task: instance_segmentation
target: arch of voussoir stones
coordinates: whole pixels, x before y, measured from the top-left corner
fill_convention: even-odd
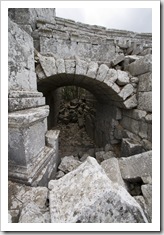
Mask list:
[[[137,106],[136,90],[137,82],[137,78],[134,88],[134,80],[129,73],[125,71],[117,70],[110,68],[105,64],[99,64],[93,61],[88,61],[77,58],[71,59],[56,59],[52,56],[44,56],[38,53],[37,56],[38,60],[37,63],[36,70],[38,85],[38,90],[44,93],[59,87],[70,85],[74,85],[85,88],[95,95],[96,98],[101,102],[109,103],[113,103],[120,108],[129,109],[133,108]],[[133,83],[131,82],[133,79]]]

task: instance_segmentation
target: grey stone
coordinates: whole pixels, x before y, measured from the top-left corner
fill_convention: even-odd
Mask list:
[[[152,73],[150,72],[148,73],[146,73],[142,75],[138,76],[139,81],[138,86],[138,90],[139,92],[152,91]]]
[[[126,157],[141,153],[142,151],[143,153],[143,148],[141,144],[141,143],[138,142],[134,140],[126,138],[124,138],[122,139],[121,148],[121,157]]]
[[[12,218],[9,210],[8,212],[8,223],[12,223]]]
[[[69,173],[60,179],[55,181],[51,180],[49,183],[50,195],[49,194],[50,203],[51,223],[57,223],[61,222],[66,223],[74,223],[78,222],[85,223],[107,223],[142,222],[146,223],[148,222],[141,208],[134,198],[133,199],[125,189],[117,184],[113,184],[111,180],[107,176],[102,168],[96,161],[94,158],[88,157],[86,161],[80,165],[77,169]]]
[[[87,70],[88,66],[88,64],[85,60],[81,60],[78,58],[76,58],[76,72],[75,73],[79,75],[86,75]]]
[[[63,73],[65,73],[65,66],[64,59],[56,59],[56,63],[57,71],[58,74]]]
[[[35,71],[36,71],[38,81],[39,80],[41,80],[46,78],[46,75],[43,69],[39,63],[36,67]]]
[[[113,146],[110,144],[106,144],[104,150],[106,151],[104,152],[113,151]]]
[[[20,214],[19,223],[45,223],[45,221],[44,217],[39,208],[35,203],[31,202],[27,203],[23,206],[23,207]]]
[[[84,155],[80,158],[80,162],[81,160],[82,162],[86,160],[89,155],[90,154],[87,153],[83,154]]]
[[[65,156],[62,160],[59,166],[58,165],[58,169],[64,172],[65,173],[67,173],[77,168],[81,163],[80,161],[76,160],[75,160],[73,156]]]
[[[129,77],[127,72],[125,71],[117,70],[117,79],[116,83],[119,85],[125,85],[129,83]]]
[[[144,184],[150,184],[151,186],[152,182],[152,177],[150,176],[142,176],[141,178]]]
[[[147,48],[143,50],[140,54],[142,56],[144,56],[148,54],[152,54],[152,48]]]
[[[47,77],[57,74],[56,62],[54,57],[48,57],[39,55],[39,60],[42,67],[44,71],[44,73],[45,73]]]
[[[152,55],[148,54],[150,55],[143,56],[145,57],[139,59],[132,63],[128,65],[128,71],[134,76],[139,75],[149,72],[153,71],[152,70]]]
[[[139,123],[139,131],[138,135],[143,139],[143,138],[147,139],[147,134],[148,126],[146,122],[142,121]]]
[[[132,85],[130,84],[126,84],[128,85],[125,85],[122,89],[119,94],[119,96],[123,98],[123,100],[124,100],[130,96],[132,94],[133,94],[134,89]]]
[[[102,167],[109,178],[113,183],[117,183],[123,187],[125,187],[125,184],[121,176],[120,170],[119,166],[118,161],[116,158],[112,157],[112,158],[105,160],[102,162],[101,163],[101,167]]]
[[[113,61],[112,59],[112,66],[114,66],[123,61],[125,57],[124,55],[119,55],[115,57]]]
[[[11,222],[14,223],[18,223],[20,214],[20,210],[18,209],[14,209],[16,210],[9,210],[9,213],[11,217]],[[9,203],[10,203],[10,202],[9,201]]]
[[[47,131],[45,138],[46,136],[46,142],[47,146],[54,148],[57,150],[58,150],[58,140],[60,132],[60,130],[51,130]]]
[[[132,55],[136,55],[140,54],[143,50],[143,45],[139,45],[138,47],[134,48],[134,51],[133,49]]]
[[[125,158],[121,158],[119,159],[119,163],[121,174],[123,179],[131,181],[136,180],[144,176],[151,176],[152,174],[152,151],[147,151],[149,152],[146,152],[135,155]]]
[[[152,114],[147,114],[145,117],[145,121],[148,123],[152,123]]]
[[[96,156],[96,160],[100,163],[104,160],[103,155],[106,153],[103,151],[98,151],[100,152],[96,152],[95,155]]]
[[[137,107],[138,102],[136,96],[136,94],[135,94],[129,98],[126,100],[125,100],[123,104],[124,104],[125,108],[130,109]]]
[[[142,185],[141,188],[143,195],[144,198],[147,206],[147,211],[151,221],[152,219],[152,185],[148,184],[144,185]]]
[[[98,70],[96,80],[100,81],[100,82],[104,81],[105,78],[109,69],[110,68],[106,65],[104,64],[101,64]]]
[[[152,144],[149,140],[145,139],[143,139],[142,142],[143,148],[147,151],[152,150]]]
[[[133,109],[131,110],[124,110],[123,113],[125,116],[130,117],[136,120],[144,120],[145,116],[146,116],[147,112],[143,110]]]
[[[65,69],[67,74],[74,74],[75,72],[76,63],[75,60],[65,60]]]
[[[133,83],[138,83],[139,79],[138,77],[132,77],[131,79],[130,77],[130,81]]]
[[[152,92],[139,92],[138,95],[138,104],[137,108],[143,110],[147,111],[148,112],[152,112]]]
[[[55,179],[59,179],[65,175],[64,172],[60,171],[58,171],[56,175]]]
[[[143,196],[134,196],[135,200],[139,203],[145,214],[149,222],[150,224],[151,222],[151,218],[149,217],[147,205]]]
[[[104,81],[106,83],[108,83],[108,81],[110,82],[114,82],[112,83],[116,82],[117,78],[117,71],[114,69],[109,69],[107,73],[106,77]]]
[[[87,76],[92,78],[96,78],[98,67],[98,63],[91,61],[88,66]]]

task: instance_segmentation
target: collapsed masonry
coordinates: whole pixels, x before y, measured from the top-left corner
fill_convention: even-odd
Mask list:
[[[59,110],[60,101],[58,93],[61,87],[71,85],[79,86],[86,89],[94,95],[97,102],[95,112],[89,112],[85,119],[85,125],[87,133],[98,145],[103,147],[107,144],[121,144],[121,153],[120,157],[126,157],[152,150],[152,81],[151,34],[139,34],[127,31],[114,30],[110,30],[103,27],[86,25],[69,20],[59,18],[55,16],[55,9],[23,9],[19,9],[9,9],[9,87],[8,91],[9,111],[9,179],[17,182],[32,186],[47,186],[49,181],[55,178],[58,166],[60,162],[58,154],[58,140],[60,131],[50,129],[55,125]],[[49,126],[47,129],[47,117],[49,120]]]

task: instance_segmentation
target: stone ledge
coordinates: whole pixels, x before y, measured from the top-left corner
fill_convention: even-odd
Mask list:
[[[39,97],[43,97],[43,94],[40,92],[25,91],[20,91],[10,90],[8,96],[10,98],[26,98]]]
[[[25,125],[29,125],[35,122],[43,119],[47,117],[49,113],[49,106],[47,105],[45,106],[40,107],[36,108],[33,108],[25,110],[18,111],[11,113],[8,114],[8,121],[9,127],[24,127]]]

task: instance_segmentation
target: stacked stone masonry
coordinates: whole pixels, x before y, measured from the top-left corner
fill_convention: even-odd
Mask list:
[[[126,189],[124,182],[120,176],[126,170],[121,167],[125,161],[127,165],[133,162],[133,156],[140,155],[134,159],[144,158],[144,152],[152,150],[152,41],[152,34],[140,33],[121,30],[113,30],[98,26],[84,24],[61,18],[55,16],[55,9],[19,8],[21,9],[9,9],[9,22],[8,26],[9,46],[8,62],[9,72],[8,104],[9,142],[9,179],[21,183],[32,186],[48,186],[48,182],[55,177],[60,160],[58,154],[58,138],[60,138],[60,131],[51,129],[53,123],[56,123],[60,104],[60,87],[73,85],[81,87],[89,91],[94,97],[94,110],[88,111],[85,120],[86,131],[96,144],[103,148],[107,144],[120,144],[121,148],[119,164],[117,160],[109,160],[101,165],[106,169],[111,162],[114,171],[118,172],[119,166],[121,171],[118,176],[122,186]],[[138,221],[147,221],[140,211],[140,207],[134,203],[135,210],[139,211],[140,216]],[[19,221],[24,222],[24,214],[33,205],[27,205]],[[52,182],[51,195],[53,195],[58,185]],[[54,209],[52,205],[51,221],[56,221]],[[146,196],[147,188],[142,186],[142,191]],[[79,218],[86,219],[83,214],[78,214]],[[152,166],[148,165],[149,173]],[[43,214],[41,220],[45,221]],[[138,198],[141,204],[142,199]],[[89,164],[93,164],[91,159]],[[111,194],[106,191],[106,195]]]

